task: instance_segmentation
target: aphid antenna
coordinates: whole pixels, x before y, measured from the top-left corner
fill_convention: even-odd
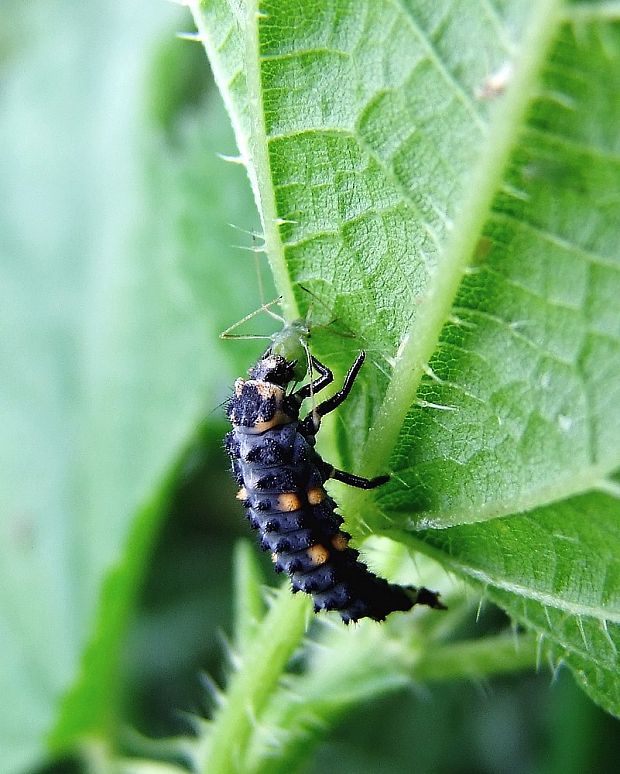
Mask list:
[[[381,373],[388,379],[390,378],[390,374],[383,366],[379,364],[375,358],[370,359],[370,360],[376,369]],[[380,356],[385,359],[385,356],[380,353],[378,349],[373,352],[379,352]],[[364,350],[367,351],[369,350]]]
[[[314,371],[312,359],[307,343],[304,339],[300,337],[299,341],[306,355],[308,367],[310,396],[311,401],[313,422],[316,428],[320,427],[321,419],[317,412],[316,407],[317,406],[313,387],[314,377]]]
[[[248,334],[228,334],[226,331],[220,334],[220,338],[224,339],[239,340],[271,340],[272,337],[268,335]]]
[[[315,301],[325,310],[331,315],[332,311],[322,299],[315,293],[305,286],[300,283],[297,283],[300,288],[305,292],[312,297],[313,301]]]
[[[327,328],[338,323],[344,326],[345,331],[337,330],[337,335],[343,338],[358,339],[361,338],[364,343],[364,339],[350,329],[340,318],[331,316],[333,311],[317,294],[301,283],[296,283],[302,290],[307,293],[326,311],[330,314],[331,318],[329,322],[319,325],[314,325],[313,328]],[[364,345],[363,348],[367,355],[377,354],[383,360],[393,369],[393,363],[381,348],[377,347],[369,347]],[[389,379],[390,375],[379,363],[376,358],[372,358],[370,362],[385,376]],[[310,319],[310,309],[306,319]],[[327,357],[335,353],[329,353],[324,355]]]
[[[282,304],[282,295],[270,302],[265,302],[265,292],[260,262],[258,256],[259,253],[267,253],[265,236],[254,232],[249,232],[251,235],[255,256],[255,270],[259,294],[259,298],[261,303],[261,309],[279,322],[285,327],[287,321],[280,315],[278,315],[269,308],[276,303]],[[263,245],[260,249],[255,245],[259,238],[263,240]]]
[[[308,288],[300,283],[297,283],[300,288],[311,296],[313,300],[317,302],[330,316],[331,318],[328,322],[314,327],[319,327],[326,328],[338,322],[342,322],[346,329],[346,332],[338,332],[342,337],[355,339],[358,338],[355,333],[348,328],[345,323],[339,320],[339,318],[332,316],[333,311],[318,295]],[[310,307],[307,317],[308,321],[310,318],[311,307]]]

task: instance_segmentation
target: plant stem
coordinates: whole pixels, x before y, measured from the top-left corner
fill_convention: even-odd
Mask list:
[[[233,563],[234,617],[234,623],[233,627],[235,648],[239,652],[244,652],[266,611],[266,605],[263,597],[262,588],[265,582],[258,559],[256,548],[246,540],[241,540],[235,546]]]
[[[537,641],[533,635],[517,635],[503,634],[493,637],[487,637],[479,640],[462,642],[428,650],[415,665],[414,678],[421,681],[431,681],[461,679],[476,679],[519,670],[535,668],[537,658]]]
[[[241,764],[254,725],[275,688],[287,663],[304,636],[309,608],[306,595],[291,595],[289,584],[285,584],[280,590],[269,611],[261,623],[253,641],[251,651],[245,654],[241,667],[232,677],[226,693],[226,703],[217,715],[210,729],[206,748],[197,762],[199,770],[206,773],[243,771]]]

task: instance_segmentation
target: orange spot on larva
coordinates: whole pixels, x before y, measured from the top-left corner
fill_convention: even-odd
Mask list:
[[[329,558],[329,553],[328,549],[324,546],[320,544],[316,544],[307,549],[307,555],[311,561],[313,565],[318,566],[324,564]]]
[[[295,493],[281,493],[276,500],[276,506],[278,511],[285,512],[291,512],[301,508],[301,502],[299,496]]]
[[[307,495],[308,501],[310,505],[317,505],[324,501],[327,496],[325,490],[321,487],[317,487],[308,490]]]
[[[339,551],[344,551],[348,547],[349,539],[347,535],[342,532],[338,532],[332,538],[331,542],[334,548]]]

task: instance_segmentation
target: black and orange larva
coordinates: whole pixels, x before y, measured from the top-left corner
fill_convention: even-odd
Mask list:
[[[249,371],[250,380],[236,380],[234,394],[228,402],[227,413],[234,429],[226,435],[225,445],[232,462],[233,475],[241,488],[237,496],[243,503],[251,526],[259,532],[261,548],[271,551],[276,571],[290,574],[293,592],[302,591],[313,596],[315,610],[337,610],[345,623],[367,617],[381,622],[392,611],[407,611],[417,604],[443,609],[438,594],[423,588],[405,587],[391,583],[373,574],[358,558],[358,552],[348,546],[350,535],[340,529],[343,519],[336,511],[336,504],[322,486],[330,478],[364,489],[371,489],[387,482],[388,476],[367,479],[338,470],[324,461],[314,448],[321,417],[338,407],[348,396],[365,358],[361,351],[347,374],[342,388],[330,398],[315,406],[305,419],[299,420],[301,405],[306,398],[312,397],[333,381],[333,373],[313,356],[308,356],[319,377],[287,395],[287,386],[306,377],[307,327],[298,320],[273,337],[273,343]]]

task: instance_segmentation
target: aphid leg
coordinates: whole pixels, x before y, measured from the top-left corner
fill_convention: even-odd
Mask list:
[[[362,477],[334,468],[330,476],[330,478],[340,481],[350,486],[366,490],[375,488],[387,482],[391,478],[387,475],[383,475],[370,479]]]
[[[305,352],[308,365],[309,380],[309,392],[312,402],[312,411],[314,415],[316,404],[315,400],[314,369],[314,359],[310,352],[306,341],[300,338],[300,343]]]
[[[281,297],[264,304],[260,307],[247,315],[232,325],[220,334],[220,338],[225,339],[270,339],[270,336],[249,335],[239,334],[233,334],[232,332],[243,324],[261,313],[266,313],[283,323],[285,322],[283,318],[275,313],[271,309],[272,306],[281,302]]]

